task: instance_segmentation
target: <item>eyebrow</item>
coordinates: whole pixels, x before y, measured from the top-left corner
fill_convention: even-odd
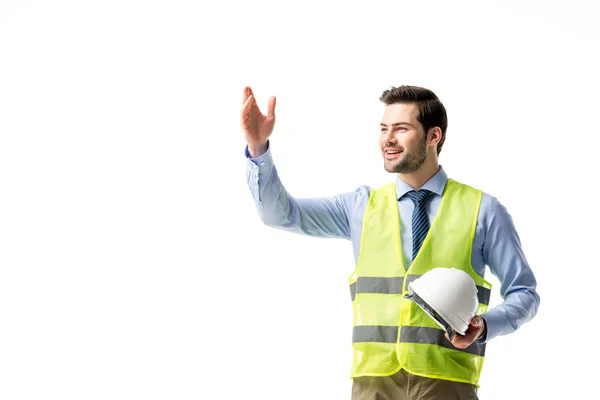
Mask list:
[[[391,125],[393,126],[407,125],[413,127],[413,125],[407,122],[396,122]],[[380,123],[380,126],[387,127],[387,125],[383,123]]]

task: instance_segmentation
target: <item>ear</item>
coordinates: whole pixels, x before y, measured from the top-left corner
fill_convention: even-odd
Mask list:
[[[440,141],[442,137],[442,133],[441,128],[437,127],[434,127],[429,129],[428,136],[429,136],[428,145],[432,147],[437,147],[437,145]]]

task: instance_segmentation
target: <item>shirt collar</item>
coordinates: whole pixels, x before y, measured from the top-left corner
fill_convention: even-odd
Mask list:
[[[425,189],[430,191],[440,196],[442,196],[444,190],[448,179],[447,175],[444,170],[441,164],[438,172],[433,176],[425,183],[421,189]],[[396,182],[396,192],[398,201],[403,196],[408,192],[415,189],[403,181],[397,175]]]

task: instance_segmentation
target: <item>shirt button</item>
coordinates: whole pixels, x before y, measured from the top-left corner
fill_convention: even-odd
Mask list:
[[[264,166],[265,164],[265,162],[263,161],[259,163],[261,164],[259,165]]]

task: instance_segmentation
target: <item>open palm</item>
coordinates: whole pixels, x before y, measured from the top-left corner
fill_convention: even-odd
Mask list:
[[[267,116],[261,113],[251,88],[247,85],[244,89],[243,102],[241,113],[241,126],[246,140],[248,144],[249,148],[259,148],[265,145],[274,128],[275,118],[275,107],[276,99],[274,95],[269,99]]]

